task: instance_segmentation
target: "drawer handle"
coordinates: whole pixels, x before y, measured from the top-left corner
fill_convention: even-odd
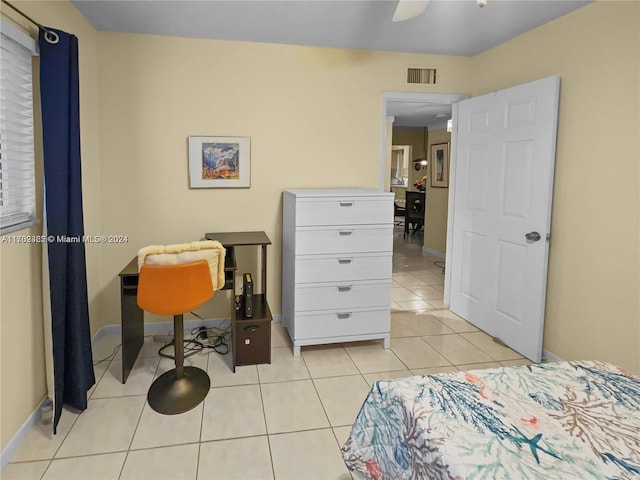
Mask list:
[[[339,202],[340,207],[351,207],[353,206],[353,202]]]
[[[243,326],[243,331],[249,331],[254,332],[260,328],[259,325],[249,325],[244,327]]]
[[[351,291],[352,286],[339,286],[337,287],[339,292],[347,292]]]
[[[344,258],[346,259],[338,259],[340,265],[341,264],[348,264],[352,263],[352,259],[348,259]]]
[[[342,236],[348,236],[352,235],[353,231],[339,231],[339,235]]]
[[[337,313],[337,318],[342,320],[343,319],[347,319],[351,317],[351,313]]]

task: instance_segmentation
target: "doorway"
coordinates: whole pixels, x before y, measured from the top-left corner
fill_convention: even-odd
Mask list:
[[[392,160],[390,153],[393,147],[392,137],[394,125],[408,131],[403,133],[411,141],[405,142],[399,139],[397,145],[412,143],[413,149],[406,159],[408,170],[406,186],[401,187],[406,191],[417,190],[414,184],[415,180],[429,174],[429,165],[416,164],[412,161],[418,158],[428,157],[427,144],[434,140],[438,143],[444,140],[436,133],[446,131],[447,120],[451,118],[452,105],[470,96],[466,94],[451,94],[384,92],[381,125],[382,137],[380,159],[380,189],[395,192],[398,188],[391,184],[390,179]],[[420,293],[420,298],[414,297],[415,287],[406,288],[401,284],[394,284],[392,296],[399,300],[391,304],[401,309],[410,308],[419,310],[427,306],[424,299],[427,298],[430,306],[443,302],[443,293],[438,290],[444,288],[444,284],[435,284],[434,281],[443,277],[442,266],[444,262],[444,247],[438,250],[425,245],[425,238],[429,237],[428,225],[424,226],[421,232],[404,235],[404,223],[397,224],[394,229],[394,251],[393,256],[394,272],[403,271],[412,274],[428,275],[430,279]],[[443,240],[446,236],[446,227],[448,195],[448,188],[434,189],[435,195],[427,194],[426,205],[427,215],[432,214],[438,209],[442,210],[436,217],[441,225]],[[428,212],[430,199],[432,212]]]
[[[430,166],[414,163],[415,158],[430,157],[429,144],[448,143],[450,137],[446,134],[447,120],[451,119],[453,105],[470,96],[465,94],[386,92],[382,96],[383,102],[381,125],[382,135],[379,178],[380,190],[388,190],[395,193],[399,189],[389,182],[392,169],[392,158],[391,154],[393,129],[402,128],[402,135],[407,141],[400,139],[399,144],[412,143],[414,148],[406,162],[408,169],[407,183],[400,188],[404,191],[418,190],[413,184],[418,180],[427,179],[426,206],[426,219],[423,230],[422,251],[444,259],[446,244],[446,229],[448,214],[448,188],[430,188]],[[404,199],[404,194],[396,196]],[[414,142],[409,141],[414,137]]]

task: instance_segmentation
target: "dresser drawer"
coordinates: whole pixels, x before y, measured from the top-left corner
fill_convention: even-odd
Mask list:
[[[317,338],[325,338],[353,335],[363,335],[375,333],[388,333],[390,329],[390,310],[333,311],[332,312],[296,315],[295,325],[296,339],[301,340]]]
[[[392,197],[354,197],[342,196],[337,197],[320,199],[316,198],[299,199],[296,204],[295,222],[297,226],[332,225],[377,224],[392,224],[394,211]]]
[[[390,279],[392,272],[392,252],[387,253],[356,254],[340,255],[317,255],[297,256],[295,260],[295,283],[338,282],[348,280],[371,280]]]
[[[390,307],[391,297],[391,280],[386,280],[359,282],[355,281],[339,283],[309,284],[300,284],[295,287],[295,309],[296,313],[303,311],[345,309],[364,307]]]
[[[365,226],[353,225],[342,227],[301,227],[296,230],[295,235],[296,255],[315,254],[332,254],[378,252],[392,252],[393,246],[393,225],[383,226]]]

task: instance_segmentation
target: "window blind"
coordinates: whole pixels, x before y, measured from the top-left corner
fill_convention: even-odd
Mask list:
[[[0,33],[0,214],[0,231],[4,232],[16,230],[16,226],[29,226],[35,219],[34,131],[33,120],[33,93],[32,58],[36,48],[29,48],[29,41],[34,42],[27,35],[3,21]]]

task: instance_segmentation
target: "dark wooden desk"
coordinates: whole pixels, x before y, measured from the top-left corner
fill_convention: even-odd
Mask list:
[[[254,231],[252,232],[237,232],[205,233],[206,240],[218,240],[227,250],[227,255],[232,265],[230,273],[225,267],[225,289],[232,289],[233,293],[231,304],[232,334],[232,357],[233,371],[239,365],[246,365],[264,363],[271,363],[271,327],[272,317],[267,300],[267,246],[272,243],[264,231]],[[253,292],[253,315],[250,319],[244,316],[242,310],[235,310],[235,286],[236,256],[235,247],[242,246],[261,246],[261,281],[262,293]]]
[[[232,248],[239,246],[261,246],[262,253],[261,262],[261,275],[262,293],[266,298],[267,288],[267,280],[266,276],[267,272],[266,266],[267,262],[267,245],[271,245],[271,241],[264,231],[254,231],[250,232],[233,232],[211,233],[206,233],[204,237],[208,240],[217,240],[228,250],[232,250],[232,255],[235,260],[235,253]]]
[[[272,243],[265,232],[236,232],[206,233],[205,238],[209,240],[217,240],[228,250],[225,259],[225,285],[221,290],[232,289],[231,309],[230,316],[232,320],[232,339],[240,338],[236,331],[240,322],[247,319],[235,310],[235,278],[236,264],[234,246],[262,246],[261,272],[262,293],[254,296],[254,314],[250,323],[262,328],[269,333],[269,346],[264,351],[264,355],[258,355],[258,360],[268,355],[268,359],[263,363],[270,363],[270,324],[272,317],[266,299],[267,273],[266,269],[267,261],[266,247]],[[144,313],[137,304],[137,294],[139,275],[136,255],[119,274],[120,279],[122,354],[122,383],[125,383],[142,347],[144,340]],[[234,372],[236,365],[259,363],[263,361],[253,361],[254,351],[249,351],[246,347],[232,348]],[[236,358],[239,350],[241,358]]]
[[[121,314],[122,383],[125,383],[136,360],[144,341],[144,317],[143,312],[137,304],[137,294],[139,275],[137,263],[138,259],[136,255],[130,262],[120,273]]]

